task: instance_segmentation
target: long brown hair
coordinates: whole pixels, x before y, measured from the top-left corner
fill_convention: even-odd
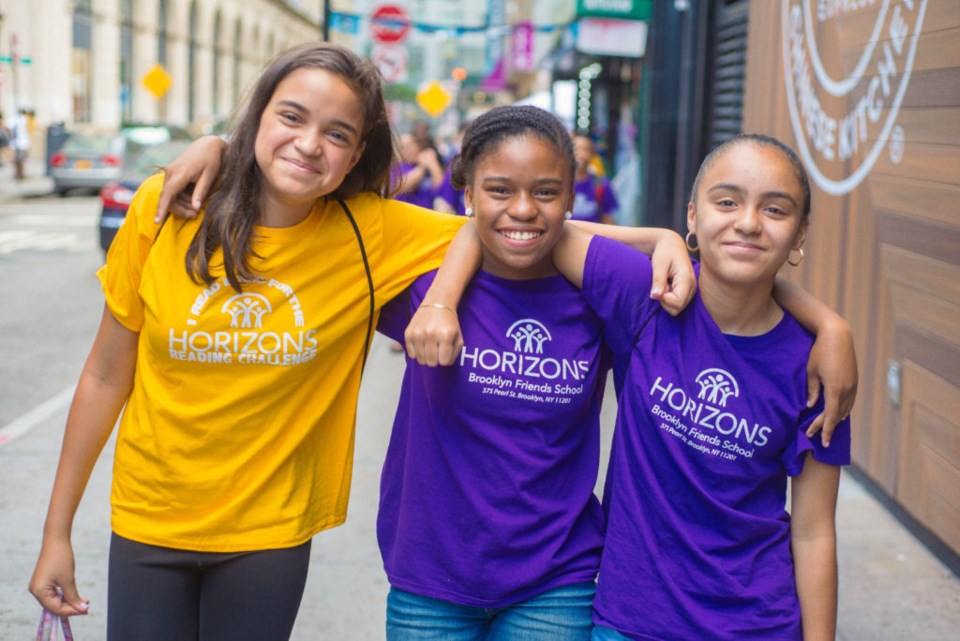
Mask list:
[[[325,199],[346,199],[362,192],[373,192],[386,197],[390,186],[390,168],[394,160],[394,146],[383,98],[381,77],[376,66],[343,47],[323,42],[296,46],[279,53],[266,67],[250,95],[242,117],[238,122],[223,157],[216,190],[207,203],[204,218],[186,254],[186,268],[191,277],[197,284],[214,282],[209,261],[218,248],[223,248],[223,268],[233,289],[240,293],[241,283],[260,279],[249,265],[249,259],[256,255],[250,246],[254,226],[260,218],[261,175],[255,159],[255,144],[262,115],[280,82],[297,69],[306,68],[322,69],[337,76],[351,87],[361,101],[364,119],[360,141],[367,144],[358,162],[339,185]]]

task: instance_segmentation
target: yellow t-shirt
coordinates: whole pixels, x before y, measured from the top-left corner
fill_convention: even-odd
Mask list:
[[[369,309],[369,290],[357,240],[346,215],[336,202],[319,202],[304,221],[290,228],[256,228],[252,266],[266,281],[247,284],[238,295],[222,275],[211,285],[196,285],[186,273],[184,257],[200,221],[169,220],[160,230],[152,220],[163,176],[156,176],[143,183],[99,273],[110,311],[126,328],[140,333],[134,385],[118,431],[111,498],[113,530],[120,536],[145,543],[181,549],[223,552],[291,547],[345,520],[351,478],[356,408]],[[373,277],[377,310],[421,274],[437,267],[463,219],[364,193],[347,201],[362,234]],[[210,263],[220,265],[219,252]]]

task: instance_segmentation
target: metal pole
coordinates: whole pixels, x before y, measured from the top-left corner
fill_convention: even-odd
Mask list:
[[[3,28],[5,20],[5,16],[0,10],[0,53],[2,53],[3,32]],[[0,74],[0,113],[2,113],[3,104],[3,82],[3,76],[4,75]]]
[[[18,114],[21,106],[20,102],[19,83],[19,57],[18,38],[15,32],[10,35],[10,48],[12,75],[12,89],[14,104],[14,113]]]
[[[322,31],[322,41],[329,42],[330,37],[329,28],[331,13],[331,0],[323,0],[323,8]]]

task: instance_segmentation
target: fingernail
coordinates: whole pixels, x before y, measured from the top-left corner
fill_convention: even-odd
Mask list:
[[[662,290],[658,287],[654,287],[651,291],[651,296],[655,296],[660,295],[661,291]]]

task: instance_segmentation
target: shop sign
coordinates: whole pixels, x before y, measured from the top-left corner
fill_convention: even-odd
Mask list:
[[[647,22],[597,18],[584,18],[577,21],[576,50],[592,54],[636,58],[642,57],[645,52],[645,48],[647,32]]]
[[[653,0],[577,0],[577,17],[590,17],[613,18],[628,20],[651,20],[653,9]]]
[[[815,183],[829,195],[842,195],[851,192],[869,174],[883,149],[887,147],[891,161],[896,164],[902,160],[905,142],[903,128],[896,122],[911,76],[928,0],[885,0],[868,9],[865,2],[837,3],[813,3],[806,0],[781,0],[782,46],[785,85],[791,122],[798,151]],[[817,34],[844,33],[839,22],[847,21],[855,11],[857,22],[866,25],[862,33],[849,33],[849,40],[841,43],[842,59],[826,60],[821,58]]]
[[[535,68],[534,57],[534,33],[532,21],[525,21],[517,24],[513,29],[512,46],[512,69],[516,71],[533,71]]]

